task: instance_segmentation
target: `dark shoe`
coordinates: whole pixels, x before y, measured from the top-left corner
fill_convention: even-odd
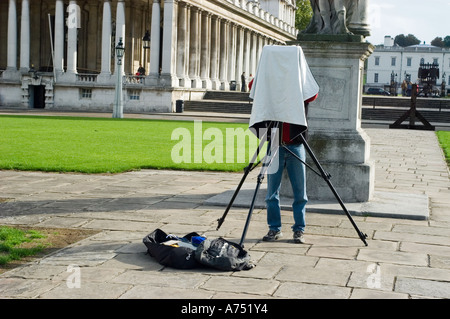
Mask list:
[[[274,241],[282,237],[282,235],[281,231],[279,231],[269,230],[268,234],[263,237],[263,241]]]
[[[303,243],[301,244],[305,243],[304,237],[303,236],[303,232],[301,231],[295,231],[293,235],[294,244],[295,243]]]

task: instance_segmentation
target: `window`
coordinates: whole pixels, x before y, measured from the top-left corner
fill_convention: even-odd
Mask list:
[[[396,57],[392,57],[391,60],[391,66],[395,66],[396,64]]]
[[[380,62],[380,57],[375,57],[375,65],[378,66],[379,66]]]
[[[412,59],[413,58],[409,57],[407,59],[407,65],[408,67],[412,66]]]
[[[80,93],[81,99],[92,99],[92,89],[87,89],[83,88]]]
[[[130,100],[140,100],[140,90],[128,90],[129,101]]]
[[[374,83],[378,83],[379,74],[377,73],[375,73],[374,76]]]
[[[433,58],[433,64],[434,64],[438,65],[438,58]]]

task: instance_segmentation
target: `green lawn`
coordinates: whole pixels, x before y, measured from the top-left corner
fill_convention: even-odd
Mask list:
[[[448,165],[450,165],[450,131],[438,131],[436,133],[438,137],[440,144],[443,149],[446,159]]]
[[[30,243],[38,239],[43,238],[45,236],[34,230],[28,230],[26,231],[10,227],[4,226],[0,226],[0,265],[4,265],[14,260],[20,260],[21,258],[33,255],[39,252],[44,249],[44,244],[38,242],[28,246],[24,246],[24,244]]]
[[[26,116],[0,116],[0,169],[95,173],[115,173],[146,168],[165,169],[239,171],[246,166],[257,147],[257,139],[248,130],[247,124],[152,120],[93,118]]]

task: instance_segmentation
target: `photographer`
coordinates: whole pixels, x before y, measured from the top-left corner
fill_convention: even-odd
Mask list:
[[[263,123],[278,123],[279,133],[279,142],[282,147],[278,147],[278,161],[272,161],[272,166],[267,175],[268,180],[266,200],[267,210],[267,220],[269,231],[263,238],[264,241],[274,241],[282,237],[281,225],[280,190],[283,171],[286,167],[294,195],[293,208],[294,223],[292,227],[293,233],[293,239],[295,243],[304,243],[303,233],[305,228],[305,207],[307,202],[306,187],[306,167],[298,158],[305,162],[305,148],[301,141],[300,134],[305,137],[307,127],[306,114],[308,104],[318,97],[319,88],[307,64],[301,48],[293,46],[265,46],[263,51],[255,78],[249,85],[251,92],[250,97],[254,99],[249,126],[254,128],[258,127]],[[271,132],[267,132],[267,136],[271,136]]]

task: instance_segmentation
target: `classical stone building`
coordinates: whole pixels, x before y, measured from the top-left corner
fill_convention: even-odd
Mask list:
[[[295,0],[72,0],[0,0],[0,106],[8,107],[111,111],[114,103],[116,76],[115,46],[122,37],[126,51],[122,62],[124,106],[124,112],[174,112],[176,100],[200,99],[206,90],[229,90],[231,80],[240,88],[241,75],[244,71],[247,77],[255,73],[259,56],[263,46],[269,44],[282,44],[295,38]],[[150,36],[150,44],[142,41],[147,31]],[[137,75],[140,65],[147,71],[142,75]]]
[[[441,89],[443,80],[445,87],[445,95],[447,95],[447,90],[450,89],[450,50],[426,44],[422,44],[403,47],[394,44],[394,39],[386,35],[384,45],[376,46],[373,54],[368,58],[367,71],[366,89],[373,87],[383,88],[390,90],[391,81],[397,84],[395,93],[401,94],[401,89],[400,85],[404,80],[408,80],[414,83],[420,84],[418,77],[418,73],[421,63],[438,65],[439,71],[439,76],[436,82],[436,88]]]

